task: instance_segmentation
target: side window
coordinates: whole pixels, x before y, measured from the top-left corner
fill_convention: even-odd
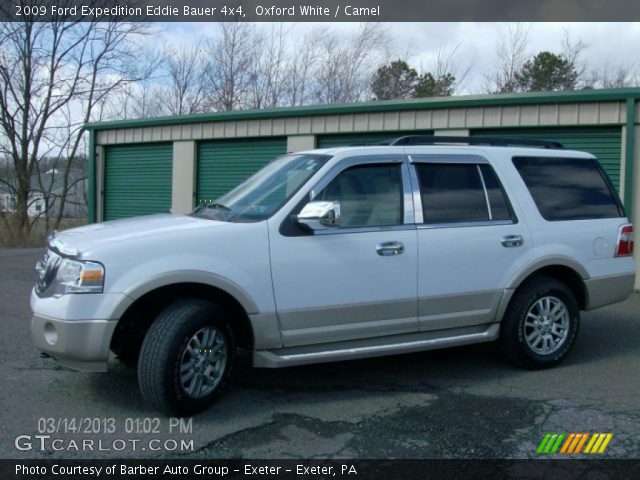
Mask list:
[[[521,157],[514,157],[513,162],[530,192],[541,215],[548,221],[611,218],[623,216],[622,208],[617,198],[609,179],[596,160],[579,158]]]
[[[481,165],[480,168],[485,185],[491,213],[491,220],[501,221],[514,220],[515,216],[512,209],[505,192],[493,168],[489,165]]]
[[[382,165],[366,165],[351,167],[342,172],[327,185],[324,190],[316,196],[316,200],[336,201],[340,202],[341,215],[340,228],[372,227],[397,225],[402,223],[403,216],[402,193],[402,182],[400,166],[396,164],[392,165],[380,164]]]
[[[416,165],[422,200],[424,224],[439,224],[510,220],[514,217],[505,194],[493,169],[487,165],[444,163],[427,163]]]

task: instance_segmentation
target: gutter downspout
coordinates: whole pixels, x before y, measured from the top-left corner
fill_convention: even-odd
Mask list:
[[[96,223],[96,167],[95,156],[95,129],[89,129],[89,146],[88,169],[88,223]]]

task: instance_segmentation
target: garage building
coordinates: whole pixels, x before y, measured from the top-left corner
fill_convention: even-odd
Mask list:
[[[90,133],[89,195],[89,221],[93,222],[161,212],[186,213],[202,202],[213,200],[232,188],[275,157],[290,152],[326,147],[377,142],[411,134],[515,137],[559,141],[567,148],[587,151],[596,155],[612,179],[634,224],[640,227],[640,88],[475,96],[466,96],[273,109],[256,111],[230,112],[93,123],[86,126]]]

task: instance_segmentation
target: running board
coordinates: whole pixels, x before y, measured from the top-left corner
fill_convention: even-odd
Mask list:
[[[384,343],[376,345],[366,345],[365,341],[360,340],[330,344],[318,344],[302,349],[298,347],[275,350],[254,351],[253,356],[253,366],[260,368],[276,368],[300,365],[340,361],[364,358],[400,354],[460,346],[478,343],[489,342],[497,339],[499,332],[499,323],[493,323],[483,327],[479,332],[477,327],[472,330],[468,327],[452,329],[448,332],[422,332],[400,336],[403,340],[392,343]]]

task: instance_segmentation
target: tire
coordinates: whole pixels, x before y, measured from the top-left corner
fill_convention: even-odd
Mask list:
[[[574,344],[579,330],[580,310],[574,294],[565,284],[552,278],[540,277],[527,282],[516,291],[502,321],[500,339],[501,348],[511,362],[519,366],[530,369],[542,369],[557,365],[569,352]]]
[[[214,303],[193,299],[184,299],[171,305],[161,312],[146,334],[142,346],[138,362],[138,380],[141,393],[148,404],[167,413],[183,415],[190,415],[208,408],[225,388],[234,366],[236,355],[236,344],[233,332],[223,317],[223,312]]]

